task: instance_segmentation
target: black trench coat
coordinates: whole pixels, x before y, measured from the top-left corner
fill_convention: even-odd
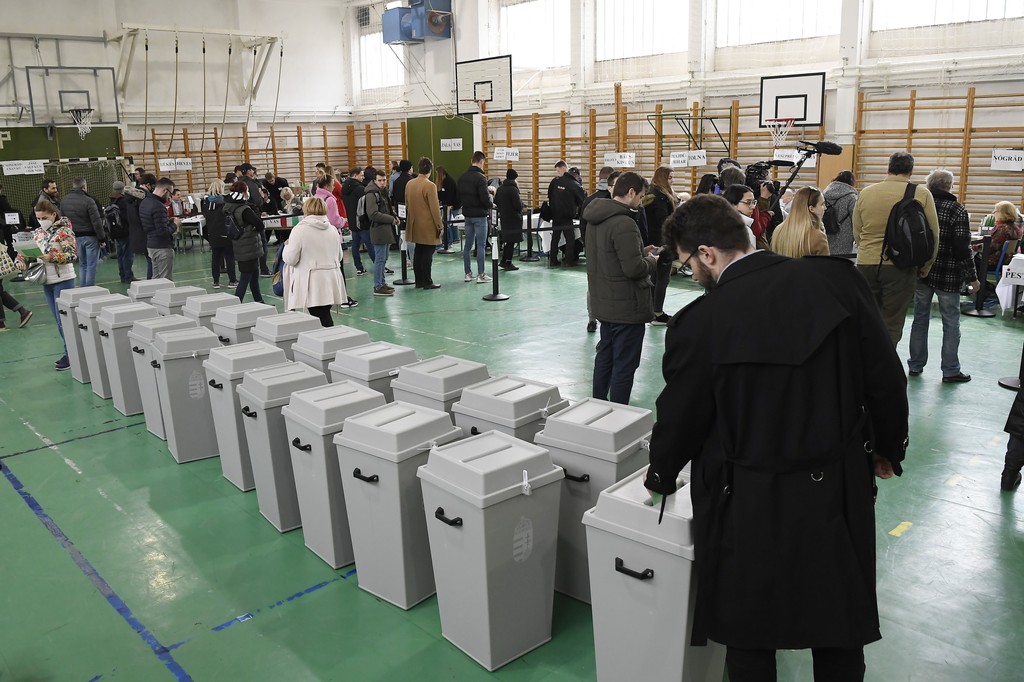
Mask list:
[[[721,276],[718,287],[677,314],[668,325],[663,370],[667,385],[657,402],[657,420],[652,437],[648,488],[667,491],[682,467],[691,459],[697,589],[693,644],[708,639],[733,647],[759,649],[860,646],[880,638],[875,586],[875,546],[873,500],[873,464],[864,442],[872,430],[875,449],[892,461],[897,474],[905,452],[908,420],[906,378],[864,279],[848,262],[829,258],[790,259],[760,251],[731,264]]]

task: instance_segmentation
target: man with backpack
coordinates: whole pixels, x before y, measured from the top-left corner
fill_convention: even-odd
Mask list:
[[[935,201],[926,186],[910,183],[915,161],[910,152],[894,152],[889,158],[887,179],[864,188],[860,194],[854,210],[853,223],[854,235],[858,248],[857,266],[866,279],[878,306],[894,346],[899,342],[902,336],[907,312],[915,291],[918,279],[927,276],[937,254],[939,230]]]
[[[112,185],[110,202],[104,209],[104,214],[107,224],[108,236],[116,241],[116,249],[119,273],[121,283],[129,283],[137,280],[132,271],[133,255],[129,243],[129,230],[128,201],[124,195],[125,183],[116,180]]]

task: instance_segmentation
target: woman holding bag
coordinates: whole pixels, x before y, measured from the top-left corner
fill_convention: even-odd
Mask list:
[[[76,275],[73,262],[77,260],[77,250],[75,238],[70,222],[58,212],[57,208],[50,202],[44,199],[37,202],[35,206],[35,214],[40,226],[33,234],[33,239],[40,247],[42,254],[32,266],[32,271],[39,271],[38,280],[31,271],[25,279],[42,284],[45,298],[58,327],[59,332],[63,341],[64,333],[56,302],[63,290],[74,288]],[[55,364],[55,369],[60,372],[69,369],[70,365],[65,341],[64,346],[64,354]],[[23,272],[28,271],[30,267],[24,255],[19,253],[17,258],[16,267]]]
[[[285,310],[305,309],[312,315],[319,318],[323,327],[332,327],[331,307],[348,301],[347,291],[340,271],[342,255],[340,235],[329,222],[326,202],[321,197],[313,197],[305,200],[303,204],[304,217],[293,229],[282,253],[283,262],[284,304]]]

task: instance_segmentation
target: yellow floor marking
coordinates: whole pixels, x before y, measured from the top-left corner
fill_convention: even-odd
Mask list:
[[[960,481],[962,477],[958,474],[955,474],[946,481],[946,485],[950,487],[955,487]]]
[[[913,524],[908,521],[904,521],[895,527],[893,530],[889,531],[889,534],[895,537],[899,537],[907,531]]]

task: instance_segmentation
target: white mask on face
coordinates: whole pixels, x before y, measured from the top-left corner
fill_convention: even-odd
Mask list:
[[[41,229],[49,229],[53,225],[53,221],[48,219],[38,220]]]

